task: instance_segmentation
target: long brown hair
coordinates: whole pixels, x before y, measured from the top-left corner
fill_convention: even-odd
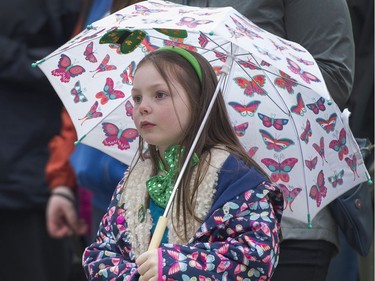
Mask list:
[[[181,169],[189,150],[193,143],[218,83],[216,75],[211,65],[204,57],[199,54],[194,52],[189,52],[197,59],[202,71],[202,81],[200,81],[196,72],[189,61],[174,51],[167,50],[151,52],[138,63],[138,69],[145,63],[151,63],[155,67],[166,82],[170,91],[173,86],[173,81],[177,82],[184,88],[188,95],[191,107],[191,120],[181,139],[180,146],[186,148],[178,161]],[[194,211],[196,200],[196,194],[200,184],[206,173],[211,156],[210,151],[213,147],[221,147],[236,155],[239,159],[243,160],[246,165],[253,166],[260,170],[265,176],[266,174],[256,162],[250,158],[236,136],[230,122],[223,96],[219,93],[200,137],[195,148],[195,152],[200,160],[197,169],[197,173],[192,188],[190,186],[194,167],[188,166],[185,172],[180,185],[176,194],[177,198],[177,202],[182,202],[177,206],[173,206],[176,210],[178,218],[182,213],[183,221],[173,222],[174,225],[186,225],[188,221],[192,218],[202,223],[204,218],[198,218]],[[159,154],[155,145],[149,145],[149,155],[151,159],[153,167],[153,174],[158,174],[158,168]],[[142,154],[144,141],[140,136],[139,156]],[[185,230],[185,239],[187,238]]]

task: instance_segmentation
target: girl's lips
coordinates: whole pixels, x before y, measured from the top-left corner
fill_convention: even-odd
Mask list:
[[[155,124],[145,121],[141,122],[141,128],[143,129],[147,129],[155,126]]]

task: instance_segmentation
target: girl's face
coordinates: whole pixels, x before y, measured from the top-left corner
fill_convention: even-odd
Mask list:
[[[168,90],[168,86],[166,82],[159,73],[152,63],[146,63],[137,69],[133,82],[132,97],[134,102],[133,117],[136,127],[145,141],[149,144],[156,145],[159,149],[161,157],[166,149],[170,146],[178,143],[181,139],[182,134],[184,133],[191,119],[190,105],[187,94],[180,84],[173,80],[171,82],[172,93]]]

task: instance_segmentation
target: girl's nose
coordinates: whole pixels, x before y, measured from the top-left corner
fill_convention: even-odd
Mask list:
[[[151,110],[150,106],[144,101],[143,100],[139,106],[139,110],[142,115],[145,114],[149,114]]]

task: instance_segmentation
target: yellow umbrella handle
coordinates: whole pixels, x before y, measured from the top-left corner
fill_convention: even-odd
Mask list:
[[[149,250],[157,249],[158,248],[160,244],[166,228],[168,219],[164,216],[160,216],[159,218],[154,232],[150,243],[148,249]]]

